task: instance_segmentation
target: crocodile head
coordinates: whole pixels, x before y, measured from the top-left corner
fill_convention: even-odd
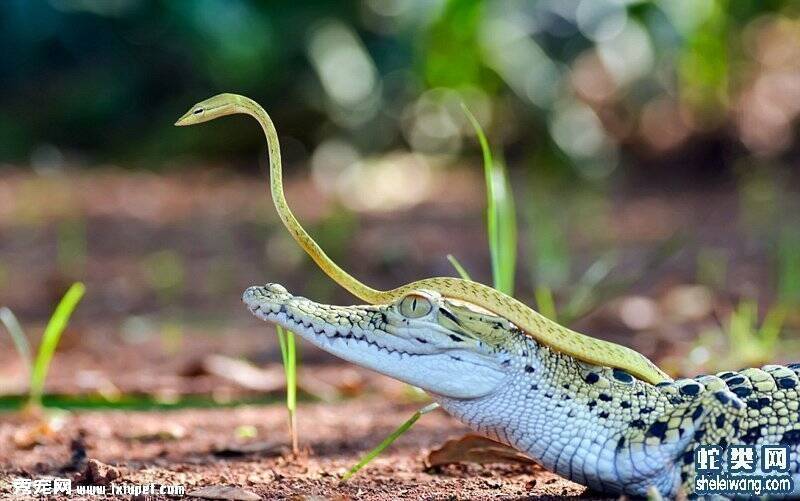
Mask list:
[[[517,328],[506,320],[483,311],[477,307],[442,298],[439,294],[428,291],[416,291],[391,304],[347,306],[336,306],[318,303],[291,294],[280,284],[249,287],[243,294],[243,300],[253,314],[262,319],[289,329],[322,349],[351,362],[416,386],[434,394],[457,399],[471,399],[487,395],[500,386],[508,375],[508,369],[503,364],[505,347],[514,334],[524,336]]]

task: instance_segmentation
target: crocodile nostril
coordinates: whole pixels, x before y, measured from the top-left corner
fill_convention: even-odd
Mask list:
[[[279,284],[275,283],[269,283],[264,286],[264,289],[270,292],[275,293],[286,293],[288,292],[286,288]]]
[[[255,299],[263,297],[263,291],[261,287],[253,286],[248,288],[244,292],[241,299],[245,302]]]

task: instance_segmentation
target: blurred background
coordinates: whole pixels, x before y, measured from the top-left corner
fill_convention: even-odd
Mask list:
[[[15,311],[35,343],[55,304],[72,281],[85,281],[88,291],[56,355],[47,388],[56,394],[151,394],[168,403],[175,395],[212,393],[219,402],[242,390],[241,382],[222,381],[210,354],[244,357],[260,366],[278,366],[280,355],[270,328],[258,324],[239,303],[241,291],[252,283],[279,282],[316,300],[346,303],[355,301],[315,268],[279,225],[265,187],[265,141],[253,120],[239,116],[188,129],[171,126],[193,103],[220,92],[239,92],[257,100],[272,114],[281,138],[289,202],[323,247],[344,267],[369,284],[383,289],[432,275],[456,275],[445,255],[453,253],[477,281],[491,282],[484,212],[486,203],[480,148],[459,104],[465,103],[486,129],[497,159],[507,167],[516,201],[519,242],[516,296],[581,331],[634,346],[675,374],[691,374],[800,357],[800,184],[800,5],[790,0],[542,0],[538,1],[392,0],[269,2],[241,0],[6,0],[0,4],[0,295],[0,305]],[[6,335],[0,336],[0,393],[24,392],[25,370]],[[335,389],[307,383],[306,391],[358,392],[366,375],[339,373]],[[304,364],[328,364],[331,360],[305,347]]]

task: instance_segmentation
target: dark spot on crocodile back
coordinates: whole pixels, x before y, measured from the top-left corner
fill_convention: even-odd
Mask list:
[[[701,385],[695,383],[693,384],[687,384],[683,386],[679,390],[681,394],[688,396],[697,396],[701,389]]]
[[[653,436],[658,438],[663,441],[665,438],[666,432],[668,428],[666,422],[657,421],[652,424],[646,432],[647,436]]]
[[[785,432],[780,440],[780,445],[795,445],[800,444],[800,430],[790,430]]]
[[[762,426],[755,426],[748,429],[746,433],[740,437],[741,442],[745,444],[754,444],[760,439],[762,432]]]
[[[763,397],[756,399],[751,399],[746,402],[748,407],[756,410],[760,410],[770,405],[771,401],[769,397]]]
[[[751,395],[753,391],[752,389],[745,386],[741,386],[733,389],[732,392],[741,398],[745,398]]]
[[[630,426],[639,429],[643,429],[646,427],[646,423],[643,420],[639,419],[635,419],[630,422]]]
[[[632,383],[633,379],[632,375],[625,371],[620,369],[614,368],[612,372],[613,377],[618,381],[625,383]]]
[[[721,403],[723,404],[727,404],[730,402],[730,398],[726,392],[724,391],[718,391],[714,393],[715,398]]]

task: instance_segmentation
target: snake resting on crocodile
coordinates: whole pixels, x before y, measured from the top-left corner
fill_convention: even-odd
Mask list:
[[[695,449],[698,445],[775,444],[790,446],[790,471],[795,486],[800,485],[800,466],[796,458],[800,446],[799,365],[774,365],[674,381],[647,358],[628,348],[580,334],[552,322],[513,298],[484,285],[450,277],[424,279],[384,292],[363,285],[331,260],[294,217],[283,195],[280,149],[274,125],[265,110],[247,97],[222,93],[193,106],[175,125],[193,125],[240,112],[256,118],[265,132],[269,149],[271,190],[278,214],[293,237],[326,274],[369,305],[337,306],[322,304],[291,294],[277,283],[248,288],[242,299],[255,316],[291,330],[322,349],[351,362],[424,389],[448,412],[478,431],[521,450],[548,469],[598,491],[643,496],[654,489],[664,497],[675,497],[679,492],[694,493]]]
[[[549,470],[601,492],[645,496],[653,486],[666,499],[693,492],[695,469],[696,445],[788,445],[793,485],[800,485],[800,466],[796,460],[800,441],[800,417],[798,388],[800,365],[776,365],[651,384],[620,369],[592,365],[559,352],[527,335],[507,319],[461,301],[447,299],[432,291],[417,290],[390,304],[345,306],[321,304],[291,294],[279,284],[249,287],[242,299],[255,316],[290,329],[318,347],[348,361],[422,388],[434,398],[445,410],[479,432],[521,450]]]
[[[451,277],[438,277],[419,280],[388,291],[380,291],[367,286],[350,275],[330,259],[296,219],[289,207],[283,192],[280,147],[274,124],[264,109],[250,98],[234,94],[219,94],[195,105],[177,121],[175,125],[183,126],[201,123],[232,114],[248,114],[258,121],[266,136],[270,162],[270,182],[273,201],[279,216],[287,229],[296,241],[327,275],[358,298],[373,304],[387,303],[399,299],[409,292],[420,289],[437,291],[445,297],[464,300],[500,315],[515,323],[529,335],[563,353],[569,354],[587,362],[624,369],[652,383],[669,380],[668,376],[643,355],[629,348],[574,332],[548,319],[517,300],[483,284]]]

